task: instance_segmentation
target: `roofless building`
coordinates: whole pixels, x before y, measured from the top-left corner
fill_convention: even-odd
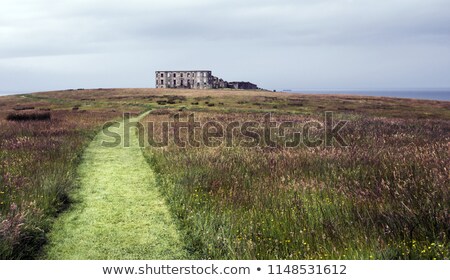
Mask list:
[[[155,71],[156,84],[156,88],[174,88],[197,89],[217,89],[222,88],[245,89],[258,89],[257,85],[247,82],[232,82],[228,83],[222,79],[212,75],[212,71],[208,70],[192,70],[188,71]]]

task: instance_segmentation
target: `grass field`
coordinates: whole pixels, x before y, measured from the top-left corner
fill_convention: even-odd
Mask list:
[[[231,135],[236,143],[230,146],[180,148],[171,141],[167,147],[147,147],[142,150],[155,175],[158,187],[186,244],[184,249],[195,258],[212,259],[449,259],[450,209],[449,178],[450,102],[336,95],[303,95],[253,91],[210,90],[206,91],[143,89],[100,89],[98,90],[64,91],[0,98],[0,221],[0,259],[43,257],[40,252],[55,219],[70,203],[77,185],[77,169],[83,151],[106,121],[118,118],[124,112],[152,111],[141,123],[154,122],[156,127],[179,113],[182,119],[193,113],[202,124],[212,120],[224,126],[234,121],[260,123],[268,112],[277,123],[289,121],[294,125],[288,132],[300,129],[309,121],[323,122],[323,112],[332,111],[336,120],[349,120],[341,132],[349,147],[283,147],[280,136],[274,135],[277,144],[272,147],[258,145],[244,147],[238,143],[247,139],[242,135]],[[315,131],[312,136],[322,137],[321,131]]]
[[[121,116],[120,108],[114,109],[91,104],[92,101],[82,101],[83,96],[72,99],[61,99],[39,95],[25,95],[19,96],[0,97],[0,259],[32,259],[38,257],[42,247],[47,241],[47,234],[50,230],[55,217],[70,205],[69,193],[77,186],[77,178],[76,169],[81,159],[84,150],[104,123]],[[41,115],[49,114],[51,118],[43,119],[29,118],[30,115]],[[134,106],[128,108],[132,113],[143,109]],[[6,120],[12,116],[18,116],[23,120]]]
[[[137,137],[133,137],[130,141],[132,147],[126,148],[119,146],[112,148],[101,146],[107,135],[100,132],[87,149],[83,157],[83,161],[78,170],[80,181],[80,187],[73,195],[76,202],[73,208],[58,219],[49,237],[49,242],[44,257],[51,259],[79,259],[83,260],[102,259],[180,259],[187,258],[182,243],[170,214],[156,186],[154,176],[147,164],[138,145]],[[115,132],[124,133],[116,128]]]

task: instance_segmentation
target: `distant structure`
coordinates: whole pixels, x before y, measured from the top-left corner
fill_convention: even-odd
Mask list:
[[[250,90],[254,89],[258,89],[258,86],[255,84],[248,82],[232,82],[228,83],[228,88],[241,89]]]
[[[175,88],[198,89],[216,89],[225,88],[240,89],[251,90],[258,89],[258,85],[248,82],[227,82],[222,79],[212,75],[212,71],[206,70],[193,70],[189,71],[155,71],[156,81],[156,88]]]

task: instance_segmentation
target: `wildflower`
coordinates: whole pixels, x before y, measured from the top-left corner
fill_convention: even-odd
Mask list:
[[[17,208],[17,204],[13,202],[10,206],[10,210],[12,211],[16,211],[18,207]]]

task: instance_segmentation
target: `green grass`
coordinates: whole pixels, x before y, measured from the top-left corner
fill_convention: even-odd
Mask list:
[[[46,258],[51,259],[179,259],[186,258],[181,240],[164,200],[160,195],[156,186],[154,176],[144,158],[138,145],[135,134],[131,134],[131,148],[125,148],[121,146],[113,148],[106,148],[101,146],[102,140],[110,140],[101,132],[90,145],[84,155],[83,161],[79,168],[80,188],[73,196],[75,202],[70,210],[57,220],[49,237],[50,242],[46,250]],[[117,132],[124,135],[118,128]]]
[[[10,113],[0,106],[0,259],[35,259],[46,240],[46,234],[50,229],[55,216],[68,206],[67,194],[75,188],[76,168],[80,162],[80,158],[84,150],[92,140],[96,134],[99,124],[116,117],[118,113],[98,112],[90,114],[81,114],[66,110],[51,111],[51,120],[35,120],[27,118],[20,120],[9,121],[7,117],[16,112]],[[42,110],[30,112],[41,114]]]
[[[330,258],[353,259],[448,259],[450,250],[448,212],[450,208],[448,181],[448,157],[450,102],[376,97],[285,94],[261,91],[144,89],[99,89],[95,90],[70,90],[0,97],[0,259],[67,258],[185,258],[182,248],[186,248],[190,258],[215,259],[323,259]],[[155,121],[164,121],[169,115],[181,112],[184,117],[193,112],[205,121],[212,119],[222,122],[259,120],[270,111],[277,120],[293,120],[298,126],[311,119],[322,118],[324,111],[334,111],[337,119],[351,120],[345,131],[352,148],[344,149],[288,149],[222,148],[178,149],[172,146],[162,149],[146,149],[145,154],[155,173],[141,163],[131,166],[131,160],[141,161],[142,157],[136,149],[106,153],[94,141],[81,159],[83,152],[95,136],[103,123],[121,116],[123,112],[139,113],[153,108],[160,112],[145,118]],[[26,120],[8,122],[8,114],[38,114],[50,111],[51,121]],[[171,238],[157,236],[159,231],[174,237],[176,246],[169,246]],[[89,175],[95,182],[76,180],[78,174]],[[48,242],[48,236],[51,242],[46,255],[41,254],[42,246]],[[121,189],[109,180],[126,180]],[[166,214],[148,213],[156,209],[166,209],[166,205],[171,210],[161,210]],[[53,232],[49,234],[55,221],[61,213]]]
[[[172,143],[166,148],[147,148],[144,153],[158,175],[159,184],[186,237],[187,246],[190,253],[201,259],[448,259],[450,255],[450,225],[447,218],[450,207],[450,195],[448,185],[448,147],[450,122],[443,120],[404,119],[364,117],[356,115],[344,115],[339,118],[352,120],[341,133],[351,147],[285,148],[281,146],[274,148],[263,147],[245,148],[239,146],[210,148],[205,146],[181,148]],[[234,113],[211,111],[196,114],[197,120],[203,123],[212,120],[226,124],[230,121],[262,120],[262,114]],[[305,116],[280,113],[273,117],[278,121],[289,119],[299,126],[308,120]],[[171,112],[166,110],[167,114],[150,114],[146,120],[158,122],[170,120]]]

